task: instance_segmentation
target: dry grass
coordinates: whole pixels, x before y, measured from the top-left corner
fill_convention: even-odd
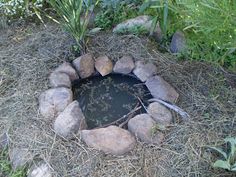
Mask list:
[[[180,121],[176,114],[173,126],[167,131],[164,143],[160,146],[145,145],[139,142],[135,149],[127,155],[117,157],[101,153],[85,146],[80,139],[69,141],[56,137],[51,127],[53,121],[43,118],[38,111],[38,103],[37,99],[40,93],[48,88],[48,74],[63,61],[71,57],[69,50],[72,41],[64,32],[54,25],[48,24],[47,28],[35,26],[15,27],[0,31],[0,129],[0,133],[7,131],[11,139],[10,150],[14,147],[21,147],[29,149],[35,157],[35,161],[43,159],[50,164],[55,176],[92,176],[96,177],[105,176],[142,176],[149,177],[158,176],[162,177],[179,176],[233,176],[233,174],[211,168],[211,162],[215,159],[215,155],[207,149],[205,145],[219,145],[224,137],[231,136],[236,136],[236,110],[236,92],[234,75],[229,75],[216,68],[207,64],[192,62],[178,62],[173,56],[166,54],[160,54],[153,43],[146,39],[133,36],[117,36],[110,34],[101,34],[89,40],[88,50],[96,55],[105,54],[116,60],[124,54],[132,54],[136,60],[140,59],[151,60],[157,64],[158,72],[181,93],[178,105],[191,115],[191,121],[185,123]]]

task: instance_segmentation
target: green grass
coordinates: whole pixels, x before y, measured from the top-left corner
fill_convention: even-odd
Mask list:
[[[3,177],[26,177],[26,170],[27,172],[26,168],[20,168],[14,171],[11,166],[7,149],[6,149],[2,151],[0,151],[0,176]]]

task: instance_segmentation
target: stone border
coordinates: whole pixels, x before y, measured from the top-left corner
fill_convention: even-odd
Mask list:
[[[172,86],[165,81],[162,77],[157,75],[157,68],[153,63],[141,61],[134,62],[132,56],[124,56],[115,63],[114,68],[112,61],[106,56],[100,56],[94,60],[93,56],[90,54],[86,54],[73,60],[72,65],[67,62],[63,63],[52,72],[49,77],[50,88],[41,94],[39,98],[39,109],[41,114],[45,117],[54,121],[53,127],[55,131],[55,133],[67,139],[71,139],[76,134],[80,132],[82,140],[89,146],[102,151],[107,154],[120,155],[130,151],[135,147],[136,141],[135,136],[144,143],[159,144],[164,140],[164,134],[157,128],[169,125],[172,120],[171,112],[164,106],[157,102],[153,102],[148,106],[146,114],[139,114],[132,118],[128,122],[128,130],[112,125],[105,128],[86,130],[87,127],[86,120],[79,106],[78,101],[73,101],[73,94],[71,89],[73,81],[86,78],[93,76],[97,71],[100,75],[105,76],[111,73],[116,73],[128,75],[132,72],[137,78],[144,82],[147,87],[154,98],[158,98],[173,103],[177,100],[179,95]]]

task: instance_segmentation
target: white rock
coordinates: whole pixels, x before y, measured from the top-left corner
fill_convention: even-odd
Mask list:
[[[61,112],[72,102],[73,98],[72,92],[71,90],[67,88],[62,87],[60,88],[55,88],[47,90],[40,95],[39,100],[39,108],[40,112],[44,117],[49,118],[53,118],[55,117]]]
[[[95,67],[98,72],[103,76],[107,75],[111,73],[113,69],[113,64],[111,60],[106,56],[101,56],[97,58],[95,62]]]
[[[94,73],[94,60],[91,54],[86,54],[84,55],[79,57],[73,61],[73,64],[76,69],[78,72],[80,77],[82,78],[86,78],[90,76]]]
[[[170,111],[164,106],[157,102],[154,102],[150,104],[147,109],[148,114],[158,123],[164,125],[165,125],[165,126],[170,124],[172,120],[172,115]]]
[[[53,176],[49,167],[46,163],[42,163],[36,166],[33,166],[29,171],[27,177],[53,177]]]
[[[58,72],[56,72],[55,71],[51,73],[49,77],[49,81],[50,85],[52,88],[61,87],[65,87],[70,88],[71,86],[71,82],[70,78],[67,74]]]
[[[59,115],[56,119],[54,123],[54,129],[57,134],[65,138],[72,138],[74,134],[76,134],[79,130],[86,129],[87,127],[86,123],[85,118],[79,106],[79,104],[77,101],[73,101],[72,103],[67,106],[65,110],[61,113]]]
[[[133,137],[129,131],[123,129],[116,126],[108,126],[110,127],[96,129],[92,130],[83,130],[81,133],[82,140],[89,146],[102,151],[107,154],[120,155],[124,154],[124,153],[128,152],[134,148],[136,142],[134,137]]]
[[[117,61],[113,69],[114,72],[123,74],[127,74],[131,73],[135,66],[134,62],[131,56],[123,56],[122,58]]]
[[[72,67],[70,63],[66,62],[64,62],[64,63],[60,65],[60,66],[55,69],[55,72],[58,72],[67,74],[70,78],[71,81],[73,81],[77,79],[79,79],[79,77],[77,73],[73,67]]]
[[[135,64],[135,70],[134,68],[133,73],[143,82],[144,82],[149,78],[157,73],[157,69],[155,65],[151,63],[145,63],[142,61],[137,61]]]
[[[160,132],[154,132],[154,129],[156,124],[154,120],[147,114],[139,114],[141,115],[137,115],[128,122],[128,130],[131,132],[136,136],[142,141],[146,143],[159,144],[163,141],[164,137],[164,134]]]

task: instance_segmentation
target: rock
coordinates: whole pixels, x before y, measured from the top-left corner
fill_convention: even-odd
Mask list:
[[[131,56],[123,56],[122,58],[117,61],[113,69],[114,72],[123,74],[127,74],[131,73],[134,68],[135,67],[134,62]]]
[[[117,25],[113,30],[114,33],[120,33],[131,32],[138,28],[140,28],[148,33],[150,30],[152,25],[152,21],[151,17],[146,15],[141,15],[143,16],[134,17],[136,18],[129,19]]]
[[[27,177],[52,177],[52,175],[51,171],[49,167],[46,163],[42,163],[37,165],[32,166],[30,170],[29,169]]]
[[[106,56],[100,56],[102,57],[98,57],[95,62],[95,67],[98,72],[103,76],[107,75],[111,73],[113,69],[113,65],[111,60]]]
[[[136,142],[134,137],[131,135],[129,131],[123,129],[116,126],[108,126],[110,127],[96,129],[92,130],[83,130],[81,133],[82,140],[89,146],[102,151],[107,154],[120,155],[124,154],[124,153],[128,152],[134,148]]]
[[[73,98],[72,92],[71,90],[67,88],[62,87],[60,88],[56,88],[50,89],[42,93],[39,98],[39,109],[41,114],[46,118],[53,118],[55,117],[61,112],[72,102]]]
[[[154,98],[157,98],[174,103],[176,102],[179,96],[179,95],[174,88],[161,77],[159,76],[154,76],[150,78],[145,83],[150,92]]]
[[[156,132],[155,134],[154,129],[156,124],[154,120],[147,114],[139,114],[141,115],[137,115],[128,122],[128,130],[138,137],[140,140],[146,143],[159,144],[163,141],[164,137],[164,134],[160,132]]]
[[[172,120],[172,115],[170,111],[165,107],[159,103],[158,102],[154,102],[150,104],[147,109],[148,114],[153,118],[156,122],[166,126],[170,124]]]
[[[73,61],[73,64],[76,69],[78,72],[80,77],[82,78],[86,78],[90,76],[94,73],[94,60],[91,54],[86,54],[82,56],[81,56]]]
[[[172,38],[170,46],[170,51],[173,53],[178,53],[182,52],[185,48],[186,47],[185,44],[186,43],[185,38],[183,33],[179,31],[178,31],[176,32],[175,32]]]
[[[64,73],[68,75],[71,81],[71,82],[75,80],[79,79],[79,77],[77,73],[73,67],[72,67],[70,63],[66,62],[64,62],[64,63],[60,65],[60,66],[55,69],[55,72]]]
[[[3,133],[0,137],[0,151],[8,146],[9,142],[9,139],[7,133]]]
[[[155,65],[151,63],[146,63],[146,64],[142,61],[137,61],[135,64],[135,70],[134,68],[133,73],[143,82],[144,82],[150,77],[156,74],[157,73],[157,69]]]
[[[155,30],[154,31],[152,35],[152,36],[156,41],[156,42],[160,43],[161,42],[163,38],[163,34],[161,29],[159,25],[159,23],[158,23]]]
[[[50,85],[52,88],[61,87],[65,87],[70,88],[71,86],[71,82],[70,78],[67,74],[58,72],[56,72],[55,71],[51,73],[49,77],[49,81]]]
[[[79,104],[77,101],[73,101],[72,103],[67,106],[63,112],[59,114],[54,123],[54,129],[57,134],[65,138],[72,138],[74,134],[76,134],[79,130],[86,129],[87,127],[86,123],[85,118],[79,106]]]
[[[32,155],[28,150],[29,149],[15,148],[11,150],[9,154],[11,163],[12,165],[12,167],[15,171],[18,168],[24,167],[26,164],[27,163],[33,160],[33,156]]]

